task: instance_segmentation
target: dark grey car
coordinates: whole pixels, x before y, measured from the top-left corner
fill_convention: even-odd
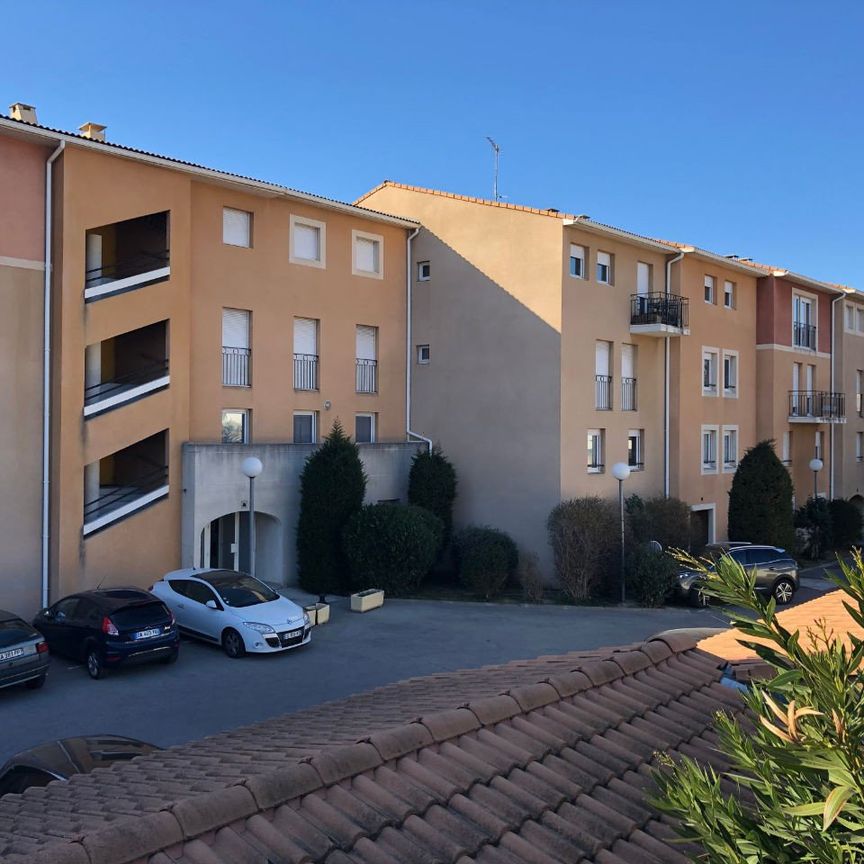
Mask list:
[[[755,569],[756,573],[755,580],[757,591],[772,594],[778,606],[789,604],[799,586],[798,566],[794,558],[783,549],[775,546],[738,543],[719,543],[706,546],[706,557],[716,560],[725,554],[749,571]],[[678,593],[695,605],[701,605],[704,599],[700,589],[702,574],[692,570],[682,570],[678,577]]]
[[[23,684],[32,690],[42,686],[46,679],[49,662],[48,646],[43,636],[29,624],[13,613],[0,609],[0,688]]]

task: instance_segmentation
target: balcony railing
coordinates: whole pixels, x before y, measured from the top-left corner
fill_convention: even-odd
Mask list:
[[[831,422],[840,423],[845,422],[845,394],[820,391],[789,391],[789,419],[794,421],[813,422]]]
[[[159,253],[142,252],[137,255],[121,261],[102,265],[85,271],[85,282],[84,295],[86,300],[96,299],[102,296],[136,288],[166,279],[170,274],[170,257],[169,250]]]
[[[169,380],[169,360],[165,359],[148,365],[132,372],[86,387],[84,393],[84,413],[86,417],[95,415],[168,386]]]
[[[222,346],[222,383],[226,386],[250,387],[250,365],[251,349],[245,348]]]
[[[128,515],[168,494],[168,466],[160,466],[136,478],[133,482],[120,485],[110,485],[100,486],[100,495],[91,501],[84,503],[84,533],[89,534]]]
[[[793,345],[811,350],[816,350],[816,326],[808,323],[795,321],[793,324]]]
[[[377,393],[377,361],[370,359],[358,359],[356,361],[356,392],[372,394]]]
[[[607,375],[595,375],[595,408],[598,410],[612,410],[612,377]]]
[[[318,378],[318,369],[319,359],[318,355],[310,354],[302,354],[294,353],[294,366],[293,377],[295,390],[317,391],[319,389]]]
[[[652,326],[684,330],[689,326],[689,299],[678,295],[659,292],[631,295],[631,326]]]
[[[621,382],[621,410],[628,411],[635,411],[637,408],[637,378],[622,377]]]

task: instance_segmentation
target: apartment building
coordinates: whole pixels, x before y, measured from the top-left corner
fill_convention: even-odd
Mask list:
[[[51,597],[98,584],[145,584],[180,564],[248,565],[248,485],[238,462],[258,445],[313,446],[337,418],[360,443],[405,442],[406,239],[415,223],[361,208],[125,148],[104,141],[105,127],[86,123],[79,136],[38,127],[32,120],[0,118],[3,170],[13,171],[32,199],[30,225],[1,239],[3,259],[31,262],[26,266],[4,265],[0,291],[26,293],[29,304],[12,299],[19,320],[4,316],[1,327],[18,328],[19,356],[3,373],[13,370],[23,399],[21,440],[0,447],[27,485],[28,530],[13,520],[3,525],[12,535],[39,538],[41,339],[24,335],[42,327],[40,253],[46,201],[39,178],[50,177],[51,282],[50,509],[46,591]],[[206,475],[220,479],[222,495],[210,496],[208,522],[191,541],[183,517],[186,501],[196,497],[183,475],[182,449],[189,441],[210,446]],[[296,513],[282,509],[280,519],[260,511],[266,579],[290,580]],[[390,482],[386,458],[375,474],[386,487]],[[283,472],[278,494],[294,502]],[[392,462],[402,477],[407,451]],[[24,171],[4,157],[13,152]],[[295,480],[303,460],[293,461]],[[55,158],[46,176],[47,155]],[[1,349],[13,351],[12,338]]]
[[[864,293],[839,285],[833,287],[843,291],[843,299],[833,303],[834,349],[834,386],[845,396],[846,422],[841,425],[833,424],[829,427],[831,462],[831,481],[834,497],[849,498],[864,511]]]

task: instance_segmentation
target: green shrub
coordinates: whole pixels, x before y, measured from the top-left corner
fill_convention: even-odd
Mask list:
[[[364,506],[353,516],[344,530],[343,542],[350,569],[350,583],[352,590],[379,588],[392,595],[400,595],[416,590],[429,572],[438,550],[443,530],[440,520],[432,514],[419,507],[385,503]]]
[[[833,547],[832,514],[827,500],[823,498],[814,498],[810,497],[804,505],[795,512],[794,525],[797,530],[797,552],[803,557],[815,560],[820,558]]]
[[[469,527],[460,531],[454,539],[454,553],[458,578],[469,589],[485,599],[490,599],[500,594],[509,580],[515,576],[518,563],[518,550],[516,544],[505,532],[490,527]]]
[[[300,478],[300,509],[297,530],[297,554],[299,581],[302,588],[312,594],[347,593],[348,566],[342,547],[342,532],[350,519],[362,506],[365,493],[366,478],[356,445],[348,438],[337,420],[322,444],[307,460]]]
[[[521,589],[523,600],[527,603],[538,604],[543,602],[545,591],[545,582],[541,573],[537,556],[533,553],[522,551],[519,555],[519,562],[517,572],[517,580]]]
[[[634,600],[642,606],[654,608],[662,606],[676,585],[679,567],[676,561],[668,553],[655,551],[644,545],[637,545],[628,552],[626,562],[626,589],[628,599]]]
[[[639,495],[631,495],[625,501],[625,508],[629,532],[633,541],[644,544],[653,540],[658,542],[666,549],[688,549],[690,545],[690,536],[691,512],[688,504],[678,498],[658,496],[643,500]]]
[[[452,516],[457,487],[457,479],[454,467],[439,448],[435,447],[431,452],[424,450],[417,453],[413,459],[409,475],[408,498],[410,504],[426,508],[438,517],[443,525],[442,547],[449,543],[452,533]]]
[[[547,522],[547,530],[554,557],[555,571],[558,583],[568,597],[578,603],[609,593],[611,578],[616,571],[620,546],[620,519],[617,507],[610,502],[595,496],[568,500],[561,503],[552,510]]]
[[[856,505],[847,499],[837,498],[829,502],[829,510],[831,518],[834,547],[838,549],[846,549],[852,546],[860,546],[862,541],[862,514]]]
[[[773,545],[792,550],[794,543],[793,514],[792,509],[793,485],[788,471],[776,455],[772,441],[765,440],[746,451],[735,473],[729,495],[728,522],[728,535],[733,540]]]

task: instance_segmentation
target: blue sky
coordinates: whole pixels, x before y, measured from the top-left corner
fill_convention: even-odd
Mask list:
[[[508,201],[577,212],[630,230],[701,245],[723,254],[738,254],[864,288],[862,218],[864,115],[864,3],[839,0],[714,0],[521,0],[410,0],[231,2],[220,0],[84,0],[56,2],[1,0],[5,38],[0,60],[0,106],[21,100],[37,106],[42,124],[75,130],[85,119],[105,123],[111,140],[349,201],[385,178],[485,197],[492,193],[492,157],[485,135],[492,135],[502,147],[500,190]]]

